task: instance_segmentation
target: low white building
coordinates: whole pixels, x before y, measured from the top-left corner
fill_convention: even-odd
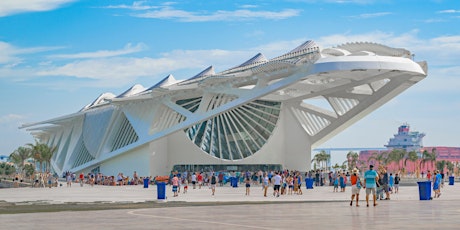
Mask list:
[[[231,69],[216,73],[212,66],[191,78],[180,81],[170,75],[148,89],[138,84],[119,95],[105,93],[78,112],[45,121],[23,125],[37,140],[59,148],[52,160],[52,166],[58,174],[67,171],[78,172],[99,171],[112,176],[120,172],[131,175],[134,170],[140,175],[167,175],[173,168],[195,170],[210,168],[217,170],[226,169],[231,170],[281,168],[304,171],[310,169],[312,149],[348,127],[408,88],[426,77],[427,67],[425,62],[414,62],[409,51],[372,43],[350,43],[322,50],[312,41],[308,41],[289,52],[270,60],[260,54]]]

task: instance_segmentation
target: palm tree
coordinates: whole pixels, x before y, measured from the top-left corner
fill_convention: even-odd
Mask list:
[[[420,168],[422,165],[426,168],[427,168],[426,165],[427,163],[431,162],[431,163],[433,167],[433,162],[436,162],[436,153],[434,148],[431,153],[426,150],[425,149],[422,153],[422,158],[420,162]]]
[[[436,168],[441,172],[443,172],[445,167],[446,167],[447,162],[444,160],[440,161],[437,161],[436,164]]]
[[[27,144],[32,150],[32,156],[36,164],[37,162],[38,164],[39,173],[40,172],[42,172],[43,166],[43,158],[41,156],[41,152],[39,148],[40,145],[37,140],[35,140],[35,144],[30,144],[32,143]]]
[[[401,171],[401,163],[404,158],[406,154],[406,151],[403,149],[392,149],[392,151],[388,154],[389,162],[394,162],[396,163],[398,167],[398,171]]]
[[[312,160],[313,163],[314,161],[318,164],[320,168],[325,169],[327,169],[327,163],[330,159],[330,155],[328,154],[323,150],[316,154]],[[324,164],[324,168],[323,166]]]
[[[373,154],[368,159],[368,161],[374,160],[377,161],[378,165],[381,166],[385,166],[388,161],[387,152],[376,152]]]
[[[346,155],[347,159],[349,168],[350,171],[357,167],[357,165],[359,158],[359,154],[355,152],[351,151],[349,153],[348,151],[347,157]]]
[[[451,175],[453,175],[454,169],[455,166],[453,162],[449,161],[447,161],[446,164],[446,166]]]
[[[368,163],[364,160],[359,160],[358,163],[359,170],[362,172],[366,172],[365,171],[367,167],[366,163]]]
[[[56,152],[57,148],[56,146],[52,147],[47,146],[49,145],[44,144],[43,143],[41,148],[42,150],[42,158],[45,163],[46,163],[45,167],[45,171],[50,171],[51,169],[51,160],[53,156],[54,153]]]
[[[416,162],[418,159],[418,157],[417,152],[413,151],[410,151],[407,155],[405,161],[404,159],[404,163],[405,167],[407,165],[407,161],[413,162],[414,166],[414,173],[419,174],[415,171],[417,171],[416,166]]]
[[[429,155],[430,153],[426,150],[425,149],[422,153],[421,159],[419,165],[420,163],[420,168],[422,168],[420,169],[426,168],[426,164],[428,161]],[[423,168],[422,167],[423,164]]]
[[[333,166],[332,167],[336,172],[337,170],[338,169],[342,167],[337,164],[339,163],[337,163]]]
[[[39,163],[39,169],[40,173],[42,170],[46,171],[50,171],[51,160],[54,153],[57,149],[57,147],[50,147],[47,145],[43,143],[38,143],[36,140],[35,144],[28,144],[32,149],[32,154],[35,161]]]
[[[22,147],[17,148],[14,152],[10,154],[9,158],[17,167],[21,173],[22,173],[25,163],[25,161],[31,157],[31,150],[30,148]]]

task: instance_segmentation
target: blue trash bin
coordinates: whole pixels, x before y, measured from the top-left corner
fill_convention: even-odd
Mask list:
[[[157,199],[162,200],[166,199],[166,183],[162,182],[157,182]]]
[[[306,185],[306,189],[313,189],[313,182],[314,182],[313,178],[307,178],[305,179]]]
[[[419,187],[419,194],[420,200],[431,200],[431,181],[420,181],[422,182],[417,182]]]
[[[238,188],[238,178],[236,177],[232,177],[231,179],[231,183],[232,187],[236,188],[237,186]]]
[[[149,178],[144,178],[143,181],[144,188],[148,188],[149,186]]]
[[[454,176],[450,176],[449,179],[449,185],[454,185],[454,181],[455,177]]]

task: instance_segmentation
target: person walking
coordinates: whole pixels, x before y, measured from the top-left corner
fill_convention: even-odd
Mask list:
[[[248,176],[246,176],[245,179],[245,183],[246,191],[245,195],[249,196],[250,194],[251,178]]]
[[[398,193],[399,191],[399,189],[400,177],[398,173],[395,174],[394,185],[394,193]]]
[[[172,190],[174,194],[173,196],[176,197],[178,196],[178,192],[179,180],[176,174],[175,173],[171,181],[172,185]]]
[[[196,173],[194,172],[191,177],[191,180],[193,189],[196,189],[196,184],[197,180]]]
[[[278,170],[276,173],[275,171],[275,176],[273,177],[274,191],[273,195],[277,197],[281,196],[280,195],[280,190],[282,178],[281,177],[279,174]]]
[[[440,170],[435,170],[434,173],[433,180],[434,180],[433,184],[433,188],[434,194],[435,192],[434,198],[439,198],[441,194],[440,190],[442,181],[442,176],[439,171]]]
[[[366,199],[367,207],[369,207],[369,196],[372,192],[373,198],[373,205],[376,206],[377,206],[376,199],[376,189],[379,177],[377,172],[373,169],[373,165],[369,165],[369,170],[365,172],[364,177],[364,182],[366,190]]]
[[[389,188],[390,194],[392,194],[394,189],[394,177],[392,173],[390,173],[389,180]]]
[[[361,186],[361,184],[359,176],[359,170],[356,168],[354,168],[352,172],[352,175],[350,176],[351,188],[352,195],[351,196],[350,207],[351,205],[352,207],[354,198],[356,197],[356,207],[359,207],[359,203],[358,205],[359,199],[359,193]]]
[[[263,185],[264,197],[267,197],[267,192],[269,184],[269,180],[268,175],[265,171],[263,179]]]
[[[383,191],[385,194],[385,200],[390,200],[390,195],[389,190],[390,192],[389,185],[389,178],[388,173],[385,168],[382,167],[381,173],[383,178],[382,179],[383,184],[382,185]]]
[[[83,187],[84,181],[84,175],[82,171],[79,176],[80,186]]]
[[[302,177],[300,173],[301,172],[297,172],[297,184],[298,188],[296,189],[298,189],[297,194],[299,195],[303,195],[302,188],[301,190],[302,182],[301,184],[302,180]]]
[[[212,196],[216,195],[215,194],[215,192],[217,181],[216,175],[213,173],[212,172],[209,180],[210,181],[210,185],[212,192]]]

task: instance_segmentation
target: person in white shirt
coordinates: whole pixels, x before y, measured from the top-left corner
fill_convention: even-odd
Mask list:
[[[280,193],[280,188],[282,179],[280,175],[279,176],[279,172],[275,172],[275,175],[273,179],[274,183],[274,191],[273,195],[277,197],[279,197]]]

